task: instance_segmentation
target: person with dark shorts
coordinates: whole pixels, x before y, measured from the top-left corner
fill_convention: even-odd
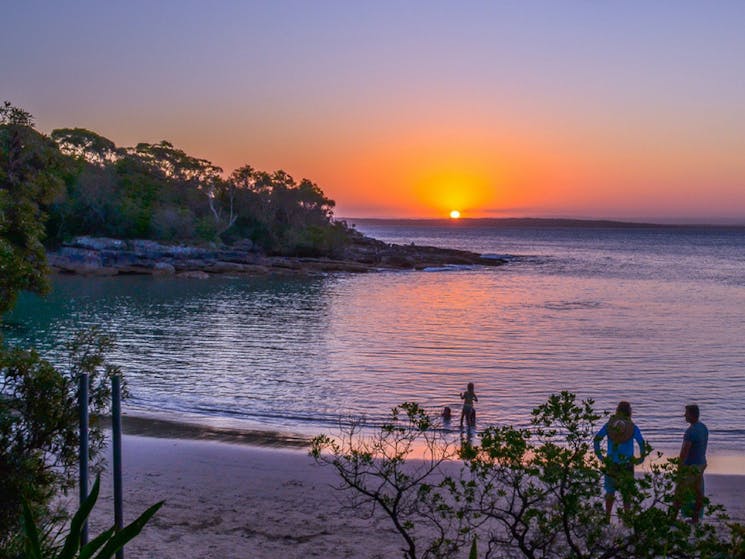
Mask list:
[[[606,465],[604,480],[606,517],[610,520],[612,510],[617,490],[621,491],[624,501],[624,507],[628,512],[630,504],[628,493],[628,489],[633,482],[634,464],[642,462],[645,455],[645,443],[640,430],[631,419],[632,410],[629,402],[621,401],[617,407],[616,413],[610,417],[607,423],[599,430],[594,439],[594,451],[599,460]],[[601,451],[601,441],[607,437],[607,449],[605,458]],[[638,444],[640,451],[639,459],[634,457],[634,440]]]
[[[691,517],[693,524],[698,523],[703,514],[703,507],[705,491],[704,484],[704,471],[707,465],[706,453],[708,445],[708,428],[699,420],[700,412],[698,405],[693,404],[685,406],[685,420],[690,424],[685,433],[679,457],[680,464],[675,498],[672,511],[675,518],[682,504],[684,508],[684,514]]]

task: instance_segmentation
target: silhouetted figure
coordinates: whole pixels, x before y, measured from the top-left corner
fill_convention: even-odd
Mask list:
[[[616,413],[610,417],[607,423],[599,430],[594,439],[594,451],[599,460],[605,464],[606,470],[604,481],[606,518],[610,519],[617,489],[621,491],[624,502],[624,509],[628,511],[630,506],[628,490],[633,483],[634,465],[642,462],[645,454],[645,443],[640,430],[631,419],[632,412],[630,403],[626,401],[620,401],[617,407]],[[605,458],[601,451],[601,441],[607,436],[607,450]],[[640,456],[637,460],[634,456],[634,439],[639,444]]]
[[[707,465],[706,454],[708,443],[708,428],[699,420],[700,412],[698,405],[685,405],[685,420],[690,424],[685,433],[679,457],[680,462],[675,499],[672,510],[673,516],[676,517],[682,503],[686,517],[690,516],[693,523],[698,523],[703,514],[703,505],[705,493],[704,479],[703,475]]]
[[[441,412],[441,417],[444,423],[450,423],[450,422],[452,418],[452,411],[450,407],[449,406],[445,406],[442,413]]]
[[[463,421],[465,416],[467,426],[470,431],[475,425],[475,413],[474,402],[479,401],[475,393],[473,383],[468,383],[466,391],[460,394],[460,398],[464,401],[460,418],[460,428],[463,429]]]

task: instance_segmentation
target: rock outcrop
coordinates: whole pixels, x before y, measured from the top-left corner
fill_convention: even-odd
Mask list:
[[[53,270],[60,273],[92,275],[143,274],[197,278],[205,278],[215,274],[239,275],[288,274],[309,274],[335,272],[361,273],[383,269],[421,269],[457,266],[496,266],[506,262],[496,258],[485,258],[472,252],[415,245],[394,245],[359,235],[352,240],[340,258],[268,256],[259,252],[249,239],[228,247],[199,247],[179,245],[168,245],[148,240],[124,240],[104,238],[80,237],[48,254],[48,262]]]

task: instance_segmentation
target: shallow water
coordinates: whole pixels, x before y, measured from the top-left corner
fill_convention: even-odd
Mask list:
[[[479,427],[489,423],[527,424],[531,410],[553,392],[568,390],[595,399],[600,409],[611,410],[620,399],[631,400],[636,421],[654,447],[672,450],[679,446],[685,424],[682,417],[684,403],[696,401],[710,430],[712,453],[735,455],[735,464],[743,464],[745,423],[742,397],[745,381],[745,230],[663,228],[659,229],[485,228],[464,224],[437,226],[358,222],[358,228],[384,240],[465,248],[486,254],[509,255],[509,264],[500,267],[294,278],[213,278],[206,281],[142,277],[92,278],[58,276],[47,300],[24,295],[3,329],[6,339],[38,346],[54,361],[64,366],[64,353],[58,342],[83,326],[98,324],[118,337],[113,360],[123,366],[131,388],[127,410],[200,418],[217,423],[250,424],[311,433],[332,429],[341,415],[363,416],[380,423],[393,405],[414,400],[438,412],[445,404],[459,410],[459,393],[469,381],[477,385]]]

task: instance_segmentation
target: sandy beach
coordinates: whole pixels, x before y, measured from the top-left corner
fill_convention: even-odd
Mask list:
[[[336,481],[333,470],[317,466],[305,451],[182,439],[168,439],[126,435],[123,440],[125,509],[125,521],[129,522],[152,503],[165,499],[166,503],[139,538],[126,547],[127,558],[152,559],[216,558],[277,558],[290,559],[308,557],[341,558],[383,558],[400,556],[398,539],[384,519],[365,519],[343,510],[343,496],[330,485]],[[92,521],[92,533],[113,521],[113,502],[110,475],[102,480],[102,493]]]
[[[138,538],[126,547],[126,556],[133,559],[232,558],[277,558],[290,559],[307,557],[342,558],[388,558],[401,556],[399,538],[385,518],[363,518],[359,512],[344,509],[345,495],[331,487],[337,480],[332,469],[319,467],[303,450],[180,438],[160,438],[138,435],[125,435],[123,443],[124,465],[125,520],[130,521],[151,504],[165,498],[166,504]],[[725,505],[733,518],[745,521],[745,476],[707,475],[707,492],[712,501]],[[102,494],[92,521],[92,533],[114,521],[110,473],[102,481]],[[277,440],[265,436],[258,439],[265,444]]]

